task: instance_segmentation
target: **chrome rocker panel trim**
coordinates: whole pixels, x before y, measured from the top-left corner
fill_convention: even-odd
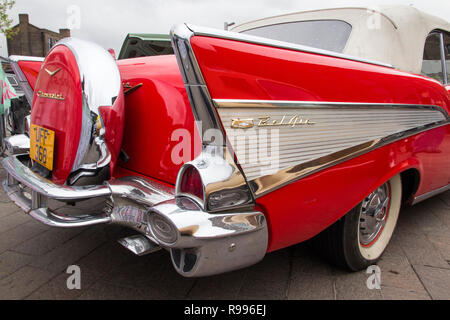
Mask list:
[[[27,155],[6,157],[1,163],[7,172],[7,178],[2,184],[10,199],[36,220],[53,227],[68,228],[88,226],[106,223],[117,224],[132,228],[144,235],[150,242],[171,252],[171,260],[177,272],[186,277],[199,277],[212,275],[239,269],[259,262],[266,254],[268,243],[268,228],[264,214],[258,211],[236,211],[213,214],[206,212],[196,203],[185,197],[175,197],[173,189],[166,185],[139,177],[127,177],[111,181],[99,186],[59,186],[31,171],[21,160],[26,160]],[[83,216],[69,216],[50,210],[47,206],[47,200],[52,199],[69,202],[76,202],[93,198],[104,198],[105,207],[103,211]],[[170,227],[175,240],[167,242],[158,233],[155,217]],[[138,254],[149,253],[155,250],[134,250]],[[31,188],[31,196],[23,187]]]
[[[431,191],[427,193],[415,197],[412,202],[412,205],[414,205],[435,196],[436,195],[446,192],[448,190],[450,190],[450,184],[447,185],[442,187]]]

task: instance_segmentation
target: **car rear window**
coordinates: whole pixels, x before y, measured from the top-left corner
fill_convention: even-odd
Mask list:
[[[241,33],[252,35],[259,36],[275,40],[288,42],[336,52],[342,53],[345,47],[353,27],[347,22],[339,20],[315,20],[311,21],[305,21],[285,23],[270,25],[247,30]]]

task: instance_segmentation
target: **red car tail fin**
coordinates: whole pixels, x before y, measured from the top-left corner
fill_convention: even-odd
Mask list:
[[[20,56],[14,55],[9,57],[12,70],[13,70],[17,78],[19,84],[24,93],[27,100],[31,107],[35,87],[38,75],[42,65],[44,58],[27,56]]]

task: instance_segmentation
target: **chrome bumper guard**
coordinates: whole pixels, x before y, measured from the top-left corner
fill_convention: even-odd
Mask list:
[[[82,187],[61,186],[41,177],[29,169],[21,160],[29,156],[24,155],[5,158],[1,163],[7,172],[7,178],[3,183],[4,189],[11,200],[37,220],[47,225],[65,228],[78,227],[106,223],[120,224],[134,229],[143,234],[149,241],[170,251],[172,262],[177,272],[186,277],[202,277],[231,271],[252,265],[262,260],[267,250],[268,232],[265,216],[260,211],[232,212],[213,214],[205,212],[192,200],[185,198],[175,198],[173,189],[163,184],[139,177],[128,177],[108,182],[103,185]],[[70,216],[55,212],[47,207],[47,200],[52,199],[64,202],[77,202],[93,198],[105,198],[105,208],[102,212],[81,216]],[[31,190],[31,194],[25,190],[25,186]]]

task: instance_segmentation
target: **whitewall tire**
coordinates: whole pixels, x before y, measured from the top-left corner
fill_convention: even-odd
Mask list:
[[[323,232],[314,239],[314,243],[324,255],[334,263],[338,265],[354,271],[362,270],[377,262],[382,255],[389,243],[395,229],[400,211],[402,195],[402,187],[400,175],[397,175],[375,190],[371,194],[328,229]]]

